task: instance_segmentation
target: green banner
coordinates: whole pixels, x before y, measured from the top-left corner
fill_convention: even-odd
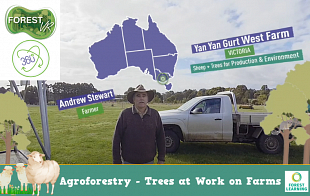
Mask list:
[[[103,107],[101,103],[97,103],[99,104],[93,104],[88,106],[76,108],[78,115],[79,119],[91,116],[98,114],[100,114],[104,113]]]
[[[225,49],[225,55],[226,59],[240,57],[246,56],[255,55],[254,46],[255,45],[249,45],[251,46],[240,47],[229,49]]]
[[[302,50],[294,50],[292,51],[291,51],[262,55],[247,57],[235,59],[226,60],[211,62],[191,65],[191,73],[195,73],[213,71],[217,71],[227,69],[229,69],[247,67],[261,65],[265,65],[270,64],[287,62],[294,61],[303,60],[303,57]]]
[[[152,195],[156,196],[175,195],[212,195],[216,196],[241,195],[259,196],[292,195],[309,195],[309,175],[310,165],[159,165],[156,164],[152,165],[60,165],[60,174],[55,184],[54,191],[54,196],[67,195],[85,196],[92,195],[107,195],[111,196],[128,195]],[[11,185],[21,188],[15,170],[12,176]],[[47,189],[46,185],[42,183],[41,188],[40,195],[46,195]],[[32,186],[28,184],[28,190]],[[51,192],[51,184],[48,191]]]

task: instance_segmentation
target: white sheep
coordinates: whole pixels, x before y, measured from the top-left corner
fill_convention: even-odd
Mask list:
[[[11,181],[11,177],[13,173],[14,169],[13,170],[11,166],[5,166],[5,168],[4,168],[2,173],[0,173],[0,182],[1,190],[1,194],[5,194],[3,193],[3,189],[5,186],[6,194],[8,194],[8,185],[9,185]]]
[[[44,161],[42,157],[46,155],[40,153],[34,150],[31,154],[27,155],[29,157],[28,162],[28,166],[26,169],[26,174],[28,181],[32,184],[33,188],[33,194],[31,195],[34,195],[34,191],[36,190],[36,185],[37,183],[38,196],[39,196],[39,192],[41,188],[41,184],[44,183],[47,185],[47,193],[49,193],[49,182],[51,182],[52,186],[51,196],[52,194],[53,196],[54,185],[60,173],[60,168],[57,162],[52,160],[48,160]]]
[[[27,186],[29,182],[28,182],[26,174],[26,170],[24,164],[22,163],[17,163],[16,166],[15,166],[19,181],[20,181],[21,185],[21,191],[23,191],[23,184],[25,184],[25,191],[27,191]]]

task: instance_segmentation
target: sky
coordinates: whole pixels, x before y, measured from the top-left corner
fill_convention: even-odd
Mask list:
[[[122,94],[130,87],[135,87],[139,84],[143,84],[146,89],[155,89],[162,93],[167,91],[164,86],[153,80],[151,76],[143,73],[140,69],[132,67],[119,71],[117,74],[104,79],[96,79],[97,73],[94,63],[90,59],[89,47],[95,43],[106,38],[107,34],[115,24],[121,25],[128,17],[138,19],[136,25],[144,29],[148,29],[148,14],[156,22],[159,29],[176,47],[178,54],[178,58],[175,68],[174,77],[169,80],[172,84],[172,91],[182,91],[186,89],[207,89],[220,86],[225,87],[234,87],[243,84],[252,89],[260,89],[262,85],[266,85],[270,88],[274,88],[279,84],[283,84],[287,74],[297,64],[303,64],[306,60],[310,61],[310,0],[253,0],[249,1],[237,0],[226,1],[222,0],[208,0],[204,1],[192,0],[129,0],[125,1],[99,0],[60,0],[60,27],[60,74],[61,81],[48,80],[47,83],[63,82],[72,83],[92,83],[99,91],[113,89],[115,94]],[[192,74],[190,68],[191,64],[225,60],[224,50],[209,51],[196,54],[192,54],[191,45],[199,43],[272,30],[287,27],[293,27],[294,37],[286,39],[254,44],[255,55],[302,49],[304,60],[300,61],[217,71]],[[8,81],[0,81],[0,86],[8,85]],[[33,80],[30,85],[36,85]]]

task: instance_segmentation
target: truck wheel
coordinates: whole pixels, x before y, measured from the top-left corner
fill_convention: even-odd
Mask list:
[[[176,134],[172,131],[165,131],[166,148],[166,152],[169,153],[173,153],[177,151],[180,145],[180,140]]]
[[[262,134],[259,138],[257,142],[258,142],[257,145],[259,149],[260,150],[265,153],[268,154],[277,154],[283,151],[283,146],[284,142],[282,138],[278,135],[268,135]]]

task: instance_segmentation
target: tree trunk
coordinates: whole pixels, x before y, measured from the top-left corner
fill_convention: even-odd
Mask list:
[[[10,164],[10,158],[12,145],[11,144],[12,137],[11,135],[11,131],[7,130],[6,133],[5,143],[6,145],[6,160],[5,164]]]
[[[289,129],[285,129],[282,134],[284,141],[283,159],[283,164],[288,164],[289,154],[289,145],[290,141],[289,136],[290,132]]]
[[[309,164],[310,154],[310,139],[306,140],[306,141],[304,145],[304,151],[303,164]]]

